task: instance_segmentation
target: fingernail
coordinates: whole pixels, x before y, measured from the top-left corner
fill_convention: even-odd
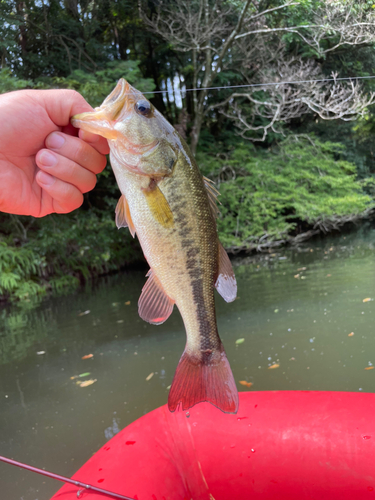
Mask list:
[[[57,163],[57,159],[55,155],[52,153],[46,150],[45,150],[40,154],[39,159],[40,163],[47,167],[51,167],[55,165]]]
[[[59,149],[65,143],[65,139],[61,134],[57,133],[51,133],[46,140],[46,146],[53,149]]]
[[[41,170],[38,174],[38,180],[43,184],[47,186],[51,186],[55,181],[55,178],[52,176],[42,171]]]

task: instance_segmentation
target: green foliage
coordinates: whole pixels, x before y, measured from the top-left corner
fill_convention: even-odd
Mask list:
[[[225,246],[235,248],[251,248],[264,241],[275,241],[328,221],[340,221],[365,212],[375,198],[374,114],[370,107],[367,118],[355,124],[323,122],[312,115],[278,125],[286,133],[316,134],[317,139],[289,139],[275,146],[280,136],[270,132],[265,143],[256,147],[242,142],[234,133],[232,122],[217,111],[216,105],[230,96],[233,90],[221,89],[208,92],[198,162],[204,174],[211,174],[220,184],[222,206],[218,226]],[[173,44],[148,31],[138,14],[138,0],[47,2],[0,1],[0,58],[0,93],[26,88],[71,88],[81,93],[90,104],[97,107],[110,92],[121,76],[142,92],[165,89],[178,79],[185,88],[193,88],[194,68],[191,51],[175,51]],[[69,215],[54,215],[41,219],[0,215],[0,299],[20,299],[26,306],[31,297],[39,297],[49,290],[61,293],[94,276],[115,271],[141,258],[138,242],[130,237],[128,231],[116,229],[113,216],[119,190],[109,168],[99,176],[95,190],[86,194],[83,208]],[[340,53],[329,52],[324,57],[295,33],[268,36],[267,42],[276,48],[282,43],[288,56],[319,62],[323,73],[329,76],[334,70],[341,76],[363,76],[375,74],[375,53],[372,47],[340,47]],[[281,0],[250,5],[253,14],[269,8],[263,24],[271,28],[312,24],[315,15],[325,0],[301,0],[294,5],[277,10],[271,10],[286,3]],[[243,67],[234,46],[225,57],[225,64],[216,77],[214,86],[242,85],[251,81],[263,64],[260,44],[260,60]],[[170,94],[154,93],[153,103],[172,123],[176,123],[182,107],[186,112],[188,134],[194,117],[193,92],[188,92],[178,100]],[[235,5],[237,9],[225,18],[226,27],[235,26],[244,3],[240,0],[229,0],[222,5]],[[206,69],[205,55],[202,51],[198,61],[198,81],[203,82]],[[145,1],[151,17],[159,3]],[[249,50],[253,52],[259,38],[248,38]],[[374,91],[375,81],[363,81],[366,91]],[[366,1],[353,6],[356,10],[362,5],[373,8],[372,2]],[[250,103],[243,101],[244,117]],[[217,38],[216,54],[224,35]],[[338,40],[331,38],[324,43],[334,45]],[[255,126],[263,123],[258,117]],[[172,9],[175,1],[168,2]]]
[[[295,234],[304,227],[306,229],[317,224],[334,222],[339,225],[340,219],[361,214],[373,205],[371,198],[361,191],[361,186],[356,179],[356,166],[340,158],[344,147],[340,144],[300,137],[286,139],[275,149],[262,152],[257,151],[253,146],[242,143],[226,157],[215,157],[201,154],[199,160],[204,166],[206,172],[212,168],[211,177],[220,183],[221,216],[217,222],[222,242],[227,247],[234,249],[255,248],[260,242],[280,240],[290,233]]]
[[[16,76],[12,74],[9,68],[2,68],[0,71],[0,94],[11,91],[23,89],[32,86],[34,83],[30,80],[25,80],[17,78]]]
[[[128,231],[124,230],[120,231],[116,228],[112,211],[100,212],[96,210],[83,210],[67,215],[51,215],[41,219],[36,219],[34,224],[28,232],[28,241],[21,246],[16,246],[5,242],[0,240],[0,299],[21,300],[28,299],[32,296],[43,294],[49,289],[59,293],[77,287],[79,283],[92,277],[119,270],[123,267],[142,258],[138,243],[130,237]]]
[[[4,298],[13,297],[19,299],[26,299],[30,296],[43,295],[46,290],[42,283],[38,283],[39,273],[43,260],[37,254],[26,248],[18,248],[10,246],[4,241],[0,241],[0,297]]]
[[[28,245],[49,263],[49,272],[54,275],[65,276],[70,273],[85,279],[93,275],[103,274],[117,270],[134,259],[134,246],[127,230],[118,231],[116,227],[112,211],[104,212],[94,210],[82,211],[67,216],[51,215],[43,219],[38,231]]]
[[[45,85],[77,90],[94,107],[99,106],[106,97],[110,94],[120,78],[124,78],[132,85],[143,92],[150,92],[155,89],[155,85],[151,78],[143,78],[139,68],[140,61],[134,60],[128,60],[126,61],[112,61],[106,64],[105,69],[90,73],[84,71],[80,69],[75,70],[72,74],[67,77],[57,77],[53,78],[52,82],[48,79],[43,80]]]

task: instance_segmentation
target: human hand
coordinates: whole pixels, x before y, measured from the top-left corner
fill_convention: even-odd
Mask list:
[[[99,136],[75,129],[70,123],[70,118],[77,113],[92,111],[91,107],[80,94],[72,90],[61,90],[22,90],[0,95],[0,211],[22,215],[31,215],[35,217],[41,217],[51,213],[67,213],[79,207],[83,201],[83,193],[93,189],[96,183],[96,175],[106,167],[106,156],[109,152],[107,141]]]

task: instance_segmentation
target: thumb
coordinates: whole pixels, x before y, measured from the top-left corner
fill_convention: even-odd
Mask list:
[[[93,109],[79,93],[73,90],[65,89],[53,89],[49,90],[42,90],[40,96],[44,103],[45,108],[50,118],[57,126],[62,127],[66,126],[70,124],[70,118],[74,115],[80,113],[93,111]]]

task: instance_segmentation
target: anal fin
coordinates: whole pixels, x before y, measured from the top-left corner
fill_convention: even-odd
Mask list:
[[[161,324],[166,321],[172,312],[174,304],[174,301],[167,296],[154,272],[151,270],[147,273],[148,279],[145,284],[138,302],[138,308],[139,316],[144,320],[152,324]]]
[[[215,286],[219,294],[223,297],[226,302],[230,302],[234,301],[237,295],[237,285],[236,280],[230,260],[224,248],[219,241],[218,258],[218,275],[215,284]]]
[[[174,376],[168,399],[168,408],[173,413],[181,404],[181,409],[184,411],[201,402],[209,402],[221,410],[226,413],[237,413],[238,409],[238,393],[234,379],[224,348],[221,343],[220,349],[207,355],[202,352],[200,357],[190,353],[185,349],[181,357]]]
[[[130,232],[134,239],[135,233],[135,228],[131,216],[128,203],[124,195],[122,194],[117,204],[115,211],[116,215],[116,219],[115,219],[118,230],[122,227],[128,227]]]

